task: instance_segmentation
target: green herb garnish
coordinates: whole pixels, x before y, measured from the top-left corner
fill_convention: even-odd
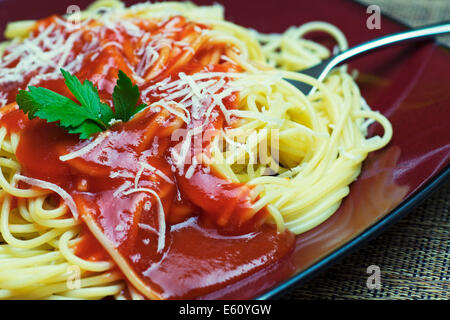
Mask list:
[[[69,133],[80,134],[80,139],[86,139],[95,133],[106,130],[110,127],[113,120],[120,120],[125,122],[129,120],[137,113],[147,106],[144,104],[137,106],[140,94],[137,85],[133,85],[131,80],[123,71],[119,70],[118,80],[113,92],[114,113],[107,104],[101,102],[97,89],[92,82],[85,80],[82,85],[77,77],[72,75],[65,70],[61,69],[66,85],[76,98],[79,104],[64,96],[45,88],[30,86],[28,87],[29,91],[20,90],[16,98],[16,101],[22,111],[28,115],[29,119],[37,117],[52,122],[58,122],[58,125],[66,129]]]

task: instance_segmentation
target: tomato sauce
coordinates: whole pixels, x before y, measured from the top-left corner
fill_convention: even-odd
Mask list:
[[[134,273],[161,298],[193,298],[206,295],[234,284],[288,257],[293,249],[294,237],[290,232],[278,233],[275,226],[265,222],[268,213],[265,208],[257,212],[252,209],[251,187],[243,183],[233,183],[205,164],[195,166],[189,177],[186,173],[191,167],[191,163],[183,163],[180,169],[174,161],[173,154],[180,142],[171,136],[176,129],[192,129],[194,124],[186,124],[177,116],[156,105],[142,111],[129,121],[116,123],[107,132],[99,134],[91,140],[80,140],[78,135],[70,134],[56,125],[37,118],[30,120],[19,110],[13,110],[1,116],[0,124],[10,132],[19,132],[21,137],[16,153],[24,175],[56,184],[68,192],[77,204],[81,219],[93,219],[110,244],[131,267]],[[119,27],[116,31],[106,30],[101,43],[116,42],[122,47],[110,46],[98,51],[95,59],[90,54],[82,62],[77,75],[81,81],[90,80],[98,87],[101,99],[112,106],[112,94],[118,71],[122,70],[132,78],[139,63],[135,48],[141,44]],[[178,79],[180,73],[191,74],[199,72],[240,72],[239,68],[225,60],[215,64],[201,64],[201,58],[211,50],[222,50],[219,45],[204,48],[187,59],[187,63],[178,66],[177,61],[183,56],[189,55],[189,48],[179,49],[177,54],[169,58],[152,79],[138,85],[147,105],[157,102],[165,91],[161,88],[150,90],[157,83],[169,77],[173,80]],[[183,17],[173,17],[161,25],[142,21],[136,25],[155,36],[170,24],[180,30],[172,35],[174,41],[179,41],[205,26],[188,22]],[[108,254],[86,227],[81,231],[85,236],[76,246],[76,254],[86,259],[100,260]],[[39,85],[74,99],[62,79],[40,80]],[[215,117],[202,128],[217,132],[227,126],[219,109]],[[81,40],[72,49],[78,55],[92,36],[87,28]],[[235,92],[222,100],[227,109],[235,109],[238,96]],[[84,148],[89,151],[64,161],[59,157]],[[164,213],[164,231],[161,227],[160,203]],[[11,97],[23,86],[8,89]],[[52,17],[39,23],[44,24],[52,23]],[[207,149],[209,145],[206,141],[201,147]],[[160,234],[163,230],[164,234],[162,246]],[[277,272],[272,270],[271,276],[276,277]]]

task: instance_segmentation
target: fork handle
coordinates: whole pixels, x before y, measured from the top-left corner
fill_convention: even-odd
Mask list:
[[[353,57],[367,52],[371,50],[391,45],[401,42],[420,39],[447,33],[450,33],[450,22],[448,22],[406,31],[393,34],[381,37],[374,40],[368,41],[351,48],[333,57],[328,66],[330,70],[336,66]],[[325,72],[320,76],[325,75],[329,72]],[[324,79],[319,79],[320,81]]]

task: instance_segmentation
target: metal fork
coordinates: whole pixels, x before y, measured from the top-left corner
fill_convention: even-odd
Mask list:
[[[393,34],[365,42],[331,57],[312,67],[298,72],[315,78],[320,81],[323,81],[325,77],[329,74],[332,69],[354,57],[364,54],[372,50],[393,45],[402,42],[427,38],[441,34],[450,33],[450,22],[443,23],[424,27]],[[286,79],[306,95],[314,93],[316,88],[308,84],[296,80]]]

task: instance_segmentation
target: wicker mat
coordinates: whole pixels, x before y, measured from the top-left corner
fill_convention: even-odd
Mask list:
[[[398,222],[377,238],[371,241],[359,251],[349,256],[320,275],[294,291],[282,299],[450,299],[450,216],[449,212],[450,204],[450,181],[438,190],[420,206]],[[381,288],[369,290],[366,285],[369,275],[366,269],[372,265],[380,266],[381,282]]]
[[[420,206],[381,235],[369,243],[357,252],[349,256],[320,275],[281,299],[450,299],[450,181],[438,190]],[[359,0],[363,3],[380,5],[382,12],[394,17],[412,26],[418,26],[443,21],[449,18],[450,6],[450,0]],[[381,289],[367,289],[368,276],[367,268],[372,265],[379,265],[381,278]],[[450,45],[450,38],[446,35],[439,40]]]

